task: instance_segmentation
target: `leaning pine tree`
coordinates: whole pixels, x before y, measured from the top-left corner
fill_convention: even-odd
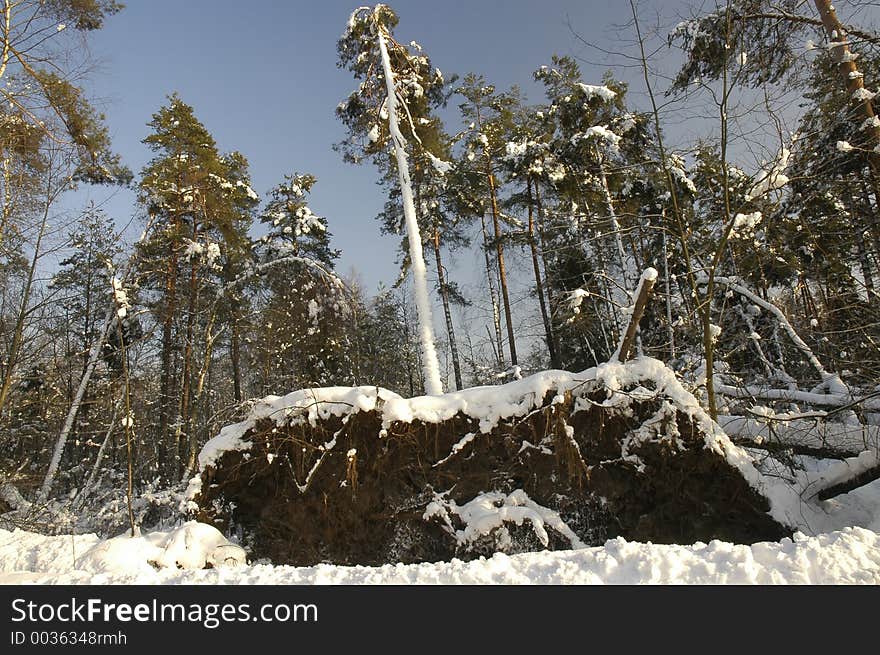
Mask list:
[[[443,390],[435,344],[421,237],[415,209],[406,149],[408,143],[413,147],[421,147],[409,116],[423,114],[418,110],[421,104],[439,102],[442,93],[443,79],[438,70],[432,68],[429,60],[414,43],[414,53],[393,38],[391,32],[398,22],[396,14],[386,5],[378,4],[374,8],[360,7],[352,14],[346,31],[338,43],[339,66],[349,69],[361,83],[356,91],[338,106],[337,113],[349,129],[351,139],[340,146],[348,160],[357,163],[366,155],[380,161],[390,140],[396,160],[409,247],[418,317],[425,391],[431,395],[440,395]]]

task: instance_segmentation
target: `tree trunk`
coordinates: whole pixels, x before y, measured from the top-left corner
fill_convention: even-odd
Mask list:
[[[657,275],[657,271],[649,267],[642,275],[638,287],[635,292],[635,301],[629,323],[624,333],[615,357],[619,362],[626,362],[630,357],[633,345],[635,344],[639,323],[650,298]]]
[[[165,304],[162,331],[161,358],[161,373],[159,407],[159,470],[165,473],[166,477],[171,477],[176,467],[172,458],[176,450],[176,443],[171,429],[171,412],[173,372],[172,368],[175,345],[173,341],[173,326],[176,309],[176,286],[178,271],[178,257],[177,250],[173,246],[166,273],[165,296]]]
[[[874,187],[877,193],[877,181],[880,176],[880,162],[877,153],[872,150],[880,145],[880,121],[875,114],[871,95],[865,95],[863,74],[859,71],[850,48],[846,30],[837,17],[835,9],[830,0],[813,0],[831,44],[831,50],[845,83],[845,87],[850,95],[850,102],[858,111],[863,128],[870,136],[870,145],[868,159]]]
[[[127,478],[126,494],[128,515],[131,533],[131,537],[135,537],[137,533],[132,505],[133,499],[134,456],[133,449],[133,423],[134,419],[131,404],[131,382],[129,369],[127,345],[125,341],[123,327],[120,316],[120,306],[114,293],[114,307],[117,318],[116,327],[121,355],[123,382],[123,404],[124,418],[123,422],[126,444]]]
[[[865,236],[866,228],[862,227],[856,227],[854,237],[865,289],[866,289],[870,298],[874,289],[874,285],[870,262],[865,244]],[[855,191],[852,184],[847,184],[847,209],[854,224],[857,216],[855,199]],[[865,221],[862,221],[858,224],[864,226]]]
[[[674,359],[676,355],[675,337],[673,324],[672,307],[672,290],[670,278],[667,236],[665,227],[661,230],[662,238],[662,249],[664,261],[664,282],[666,293],[665,306],[667,322],[667,330],[669,345],[669,359]],[[665,217],[665,211],[663,215]]]
[[[495,345],[492,347],[495,352],[497,363],[499,368],[503,368],[504,364],[503,359],[503,340],[501,328],[500,305],[494,279],[492,273],[491,261],[489,256],[490,240],[485,221],[485,215],[481,215],[481,222],[483,241],[483,249],[485,262],[485,266],[493,313],[493,324],[495,336]]]
[[[497,192],[491,158],[487,150],[486,155],[486,174],[490,193],[491,207],[495,239],[495,244],[502,301],[509,343],[511,365],[516,366],[518,362],[515,339],[512,320],[502,237],[497,199]]]
[[[484,146],[484,154],[485,172],[489,193],[495,240],[495,246],[499,277],[499,283],[509,343],[509,349],[511,357],[511,366],[517,366],[517,358],[515,338],[513,329],[502,237],[497,198],[497,191],[492,159],[487,142]],[[476,106],[477,129],[482,132],[483,127],[481,114],[479,106]],[[499,358],[503,359],[503,351],[499,345]]]
[[[47,472],[40,489],[38,496],[39,501],[43,502],[47,499],[59,465],[64,448],[86,391],[89,382],[97,363],[116,311],[114,307],[110,307],[106,314],[101,332],[92,345],[89,355],[89,363],[81,379],[72,403],[69,409],[54,449]]]
[[[599,165],[599,175],[604,199],[614,238],[616,257],[614,268],[616,268],[613,282],[611,286],[611,296],[618,335],[622,335],[626,328],[624,313],[629,304],[629,289],[633,288],[636,284],[632,263],[626,254],[622,239],[621,226],[616,214],[601,155],[597,150]]]
[[[858,176],[862,193],[862,198],[866,208],[866,212],[872,216],[868,226],[874,251],[875,259],[880,260],[880,217],[878,217],[876,205],[871,203],[870,193],[867,182],[864,178],[863,171],[860,171]]]
[[[547,280],[548,273],[551,269],[548,264],[547,255],[546,219],[542,204],[540,188],[536,183],[534,189],[535,202],[538,222],[536,227],[538,239],[540,242],[540,258],[544,273],[545,289],[547,297],[547,312],[550,329],[549,336],[553,344],[553,351],[556,355],[557,361],[556,367],[561,367],[560,350],[553,324],[554,308],[557,304],[554,302],[553,285]]]
[[[240,357],[240,335],[237,309],[233,311],[231,330],[231,361],[233,377],[233,386],[234,400],[238,403],[242,402],[241,376]]]
[[[389,118],[389,127],[396,157],[409,245],[410,258],[413,271],[414,288],[419,320],[419,328],[424,382],[426,393],[430,395],[439,395],[443,393],[432,322],[432,316],[426,278],[426,270],[422,249],[422,243],[415,210],[404,139],[398,125],[397,106],[397,95],[393,72],[388,54],[385,35],[381,27],[378,30],[378,42],[381,55],[386,84],[387,94],[386,104]]]
[[[205,380],[210,376],[214,343],[217,335],[213,333],[213,328],[217,314],[216,303],[212,308],[205,332],[205,341],[202,365],[198,375],[193,401],[192,414],[203,407],[202,399],[205,386]],[[197,454],[197,432],[194,427],[194,422],[191,415],[189,422],[189,429],[187,435],[187,456],[183,474],[181,480],[185,481],[195,469]],[[212,388],[209,378],[208,388]]]
[[[435,227],[432,240],[435,256],[439,283],[449,342],[454,374],[456,389],[461,390],[463,386],[458,348],[457,347],[451,313],[448,289],[446,284],[444,268],[442,263],[440,241],[440,230]]]
[[[194,347],[194,332],[196,315],[198,308],[199,290],[198,263],[195,257],[191,257],[186,330],[183,361],[181,387],[176,435],[180,466],[179,474],[185,470],[189,455],[194,446],[195,435],[191,418],[192,414],[192,386]],[[193,242],[196,243],[198,238],[198,228],[197,219],[193,216]]]
[[[111,437],[118,417],[119,411],[123,401],[121,399],[114,402],[110,421],[98,451],[95,461],[87,478],[79,493],[76,497],[75,502],[78,507],[82,507],[84,503],[90,495],[106,451],[108,445],[111,441]]]
[[[527,183],[528,199],[528,238],[535,280],[536,291],[545,332],[545,338],[552,368],[559,368],[559,362],[555,347],[550,319],[546,304],[535,235],[535,224],[533,210],[532,179],[528,178]]]

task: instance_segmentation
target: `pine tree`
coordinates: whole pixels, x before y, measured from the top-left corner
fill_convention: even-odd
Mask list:
[[[167,462],[177,460],[181,472],[193,463],[197,439],[194,422],[198,408],[193,408],[211,361],[212,327],[216,320],[218,286],[225,265],[228,282],[230,262],[241,259],[233,254],[248,247],[246,232],[250,222],[250,209],[258,200],[247,179],[247,161],[238,153],[221,157],[213,138],[195,116],[192,108],[172,94],[168,105],[160,109],[149,124],[154,132],[143,141],[157,154],[143,170],[140,185],[140,198],[150,215],[149,236],[140,246],[140,258],[145,287],[153,291],[155,298],[152,307],[161,328],[161,381],[158,402],[158,437],[167,450],[162,459]],[[203,350],[204,358],[200,366],[196,362],[196,348]]]
[[[49,333],[64,345],[64,358],[57,366],[65,370],[63,380],[67,405],[73,401],[74,391],[88,365],[89,352],[93,343],[102,337],[104,317],[111,302],[110,263],[116,260],[122,250],[118,242],[112,222],[101,210],[91,206],[83,213],[70,237],[73,252],[61,262],[59,270],[54,274],[49,287],[60,311]],[[107,393],[107,387],[95,379],[83,400],[72,436],[82,444],[106,428],[100,418],[107,399],[102,403],[100,396]],[[112,366],[116,355],[111,343],[105,343],[102,354],[105,361]],[[97,405],[98,412],[92,412],[92,405]],[[80,454],[85,454],[85,450],[80,449]]]
[[[339,385],[352,379],[350,320],[351,309],[347,291],[334,271],[334,261],[340,254],[330,246],[331,236],[326,218],[314,214],[306,200],[316,180],[314,176],[307,174],[289,175],[270,192],[270,199],[261,214],[261,221],[269,229],[257,246],[262,293],[266,296],[260,305],[260,324],[255,327],[256,369],[260,372],[258,384],[262,391],[276,393],[278,389],[293,390],[301,388]]]
[[[77,58],[84,50],[72,33],[84,34],[102,28],[105,19],[122,9],[123,5],[112,0],[22,0],[17,2],[6,2],[0,17],[0,80],[4,83],[0,91],[4,101],[0,110],[0,124],[4,127],[0,145],[7,185],[14,179],[8,175],[20,162],[34,166],[40,149],[49,144],[67,150],[74,160],[72,174],[73,180],[97,183],[126,183],[131,180],[131,172],[121,164],[120,157],[111,151],[109,134],[104,123],[105,117],[92,106],[78,82]]]
[[[500,94],[480,76],[468,74],[457,91],[467,101],[460,105],[462,115],[469,124],[470,132],[465,142],[468,160],[474,162],[473,168],[480,173],[488,202],[488,208],[491,214],[493,231],[492,244],[495,252],[502,305],[507,333],[511,367],[516,367],[518,363],[515,332],[512,315],[507,271],[504,253],[505,236],[502,229],[502,219],[499,204],[499,186],[504,183],[496,177],[499,170],[498,159],[503,153],[513,116],[513,108],[516,104],[518,92],[515,88],[511,94]],[[499,343],[499,360],[503,359]]]
[[[425,386],[428,394],[437,395],[443,391],[436,350],[421,237],[410,175],[408,149],[423,148],[411,117],[428,115],[427,105],[442,102],[444,81],[440,71],[432,67],[429,59],[414,42],[408,47],[396,41],[391,33],[398,23],[397,15],[388,6],[380,4],[372,8],[360,8],[352,14],[346,32],[338,42],[339,66],[346,68],[362,81],[358,89],[337,107],[337,114],[349,130],[350,140],[339,145],[348,161],[358,162],[365,156],[384,157],[383,151],[390,145],[394,153],[402,198],[418,314]]]

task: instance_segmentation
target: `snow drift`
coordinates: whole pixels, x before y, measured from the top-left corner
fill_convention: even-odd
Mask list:
[[[600,547],[556,552],[527,553],[509,556],[502,553],[466,562],[460,560],[431,564],[342,567],[324,564],[302,568],[260,564],[196,569],[149,564],[155,550],[144,548],[140,538],[119,537],[114,552],[96,551],[102,542],[94,535],[46,536],[18,530],[12,532],[0,529],[0,584],[30,583],[35,584],[322,584],[698,584],[880,584],[880,534],[861,528],[850,528],[813,537],[798,533],[777,543],[762,542],[747,546],[716,541],[686,545],[639,544],[619,538],[610,540]]]

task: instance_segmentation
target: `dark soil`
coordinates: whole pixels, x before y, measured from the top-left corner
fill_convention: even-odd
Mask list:
[[[686,415],[673,411],[652,437],[624,450],[623,443],[662,407],[664,397],[632,401],[627,412],[601,405],[609,393],[594,384],[562,403],[552,405],[553,392],[528,416],[500,423],[490,434],[479,434],[478,421],[460,415],[441,424],[395,423],[380,437],[381,416],[375,411],[280,427],[270,420],[260,422],[244,437],[252,442],[251,450],[226,452],[215,466],[203,471],[197,518],[229,533],[240,532],[253,558],[268,558],[275,564],[310,565],[322,562],[371,565],[473,558],[500,550],[519,552],[544,549],[528,523],[504,526],[507,534],[486,536],[464,548],[435,520],[423,520],[424,509],[438,491],[461,506],[483,492],[524,490],[534,502],[556,511],[585,544],[598,545],[613,537],[658,543],[689,543],[719,539],[739,543],[775,540],[792,533],[768,516],[769,504],[720,455],[705,447],[704,437]],[[566,539],[549,529],[551,549],[571,547]],[[450,458],[452,448],[468,432],[478,435]],[[333,448],[321,449],[335,438]]]

